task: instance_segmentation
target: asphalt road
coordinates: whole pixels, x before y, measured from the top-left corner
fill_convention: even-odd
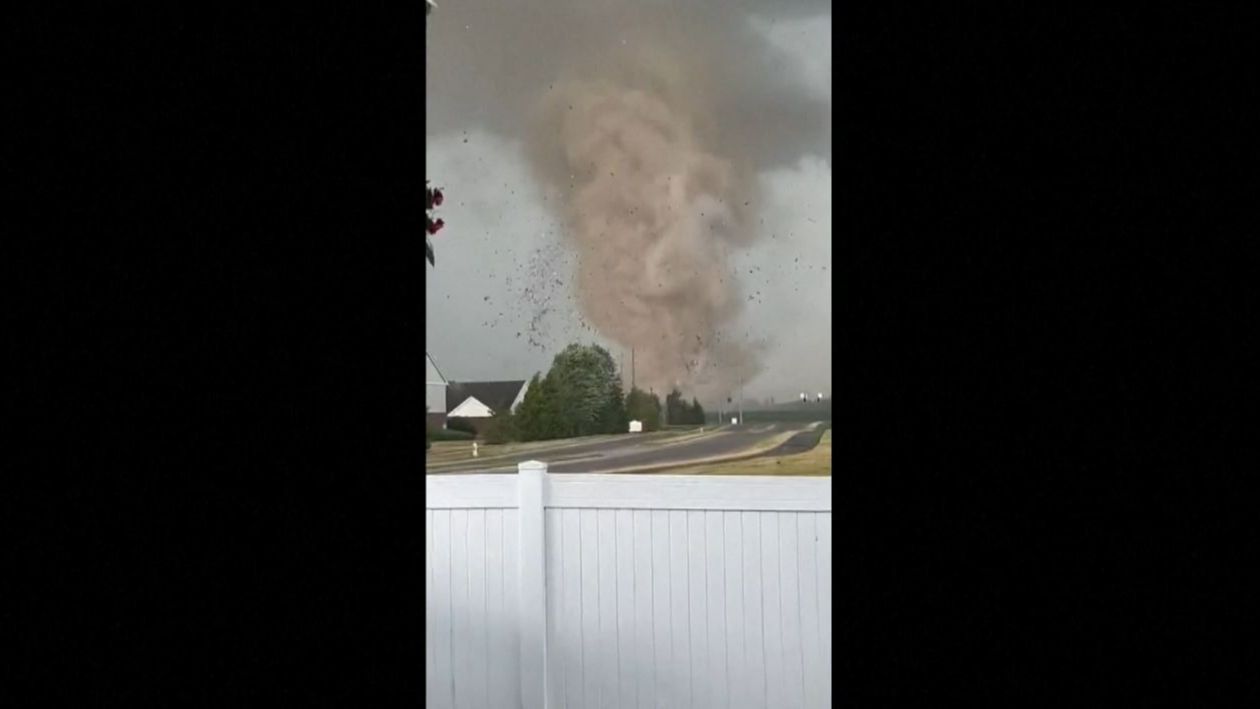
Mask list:
[[[813,446],[821,435],[822,425],[800,422],[778,422],[722,427],[682,441],[670,438],[638,438],[632,434],[587,444],[578,444],[553,450],[537,450],[479,465],[459,465],[458,469],[442,468],[431,472],[490,473],[515,473],[517,463],[524,460],[537,459],[548,463],[548,472],[561,473],[573,472],[592,473],[614,472],[642,466],[666,466],[679,467],[694,464],[708,458],[733,455],[791,432],[798,433],[779,447],[792,444],[793,452],[799,452]]]
[[[642,435],[643,437],[618,436],[581,443],[573,443],[571,438],[557,444],[555,448],[545,447],[503,456],[483,447],[484,455],[493,459],[482,464],[470,458],[457,461],[443,461],[433,465],[431,472],[483,472],[491,469],[510,468],[514,471],[517,463],[529,460],[545,460],[550,461],[597,453],[607,453],[614,450],[632,447],[640,448],[658,445],[677,438],[656,432]]]
[[[823,425],[798,433],[777,447],[761,455],[779,457],[805,452],[815,447],[818,443],[826,429]]]

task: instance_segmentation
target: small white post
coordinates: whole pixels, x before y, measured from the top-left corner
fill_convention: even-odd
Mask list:
[[[472,446],[472,455],[474,458],[478,457],[478,446],[476,441],[473,441]]]
[[[546,644],[546,551],[544,533],[544,498],[547,465],[540,461],[532,460],[518,464],[519,505],[518,509],[520,553],[519,561],[520,597],[520,661],[521,697],[523,709],[544,709],[546,702],[547,651]]]

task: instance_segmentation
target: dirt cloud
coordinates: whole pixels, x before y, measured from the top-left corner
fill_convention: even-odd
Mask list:
[[[784,77],[784,65],[753,32],[747,18],[766,6],[742,1],[549,0],[495,5],[468,0],[437,9],[430,32],[430,83],[438,95],[428,118],[436,130],[472,122],[522,141],[548,204],[565,225],[565,238],[577,255],[577,301],[584,317],[606,337],[635,352],[638,382],[661,391],[676,384],[700,397],[721,395],[757,374],[760,360],[756,347],[730,331],[741,313],[743,297],[731,265],[732,254],[759,239],[757,172],[790,163],[808,152],[830,159],[829,106]],[[773,8],[777,15],[827,12],[827,4],[789,1]],[[462,66],[458,76],[479,78],[456,86],[441,67],[455,61]]]

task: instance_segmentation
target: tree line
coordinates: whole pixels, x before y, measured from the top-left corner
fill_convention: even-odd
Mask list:
[[[624,394],[621,377],[609,352],[600,346],[571,344],[558,354],[545,375],[535,374],[517,411],[497,411],[486,431],[486,442],[531,441],[601,434],[626,433],[631,420],[642,421],[644,432],[659,430],[663,424],[704,424],[704,410],[694,398],[689,404],[676,389],[666,397],[664,416],[659,396],[636,387]]]
[[[682,393],[675,388],[667,397],[666,404],[668,414],[667,421],[669,425],[690,424],[705,424],[705,411],[694,397],[690,404],[682,399]]]

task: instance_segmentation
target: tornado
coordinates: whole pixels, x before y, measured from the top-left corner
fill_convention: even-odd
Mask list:
[[[769,6],[744,0],[692,0],[684,3],[649,0],[548,0],[493,5],[475,0],[444,6],[447,31],[434,24],[429,79],[443,97],[428,114],[431,127],[453,129],[472,118],[481,126],[519,140],[545,201],[563,227],[561,238],[576,258],[574,289],[581,316],[605,338],[634,353],[637,383],[663,392],[674,387],[702,398],[725,396],[761,371],[762,347],[739,320],[745,299],[732,259],[767,234],[760,212],[758,172],[790,164],[806,153],[830,155],[829,108],[784,76],[785,67],[751,29],[750,18],[769,9],[781,16],[827,12],[827,2],[791,1]],[[442,64],[477,68],[482,81],[456,85]]]

